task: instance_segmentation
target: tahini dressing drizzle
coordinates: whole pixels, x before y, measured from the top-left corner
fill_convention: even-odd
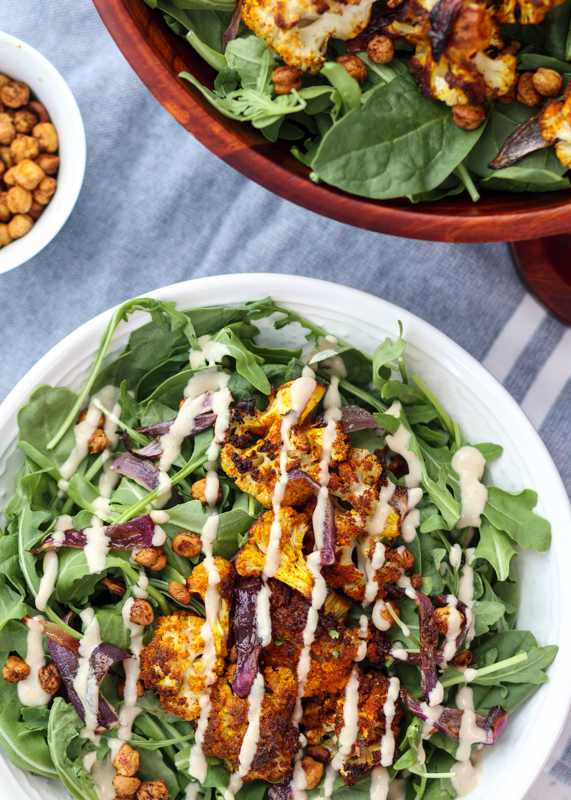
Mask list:
[[[451,464],[453,469],[458,473],[461,493],[461,502],[462,506],[461,517],[456,527],[460,529],[472,526],[479,526],[481,522],[480,518],[488,499],[488,489],[479,482],[484,472],[486,461],[483,455],[476,448],[469,446],[464,446],[457,451],[453,457]]]
[[[46,705],[53,697],[44,691],[40,685],[38,677],[39,671],[46,664],[43,646],[44,638],[43,629],[40,621],[44,618],[40,615],[28,620],[27,647],[26,662],[30,668],[30,672],[26,678],[17,684],[17,689],[19,700],[24,706],[33,707]]]
[[[90,671],[90,656],[97,646],[101,644],[100,627],[93,608],[87,607],[79,614],[85,626],[84,634],[79,646],[79,661],[78,670],[73,682],[73,686],[84,708],[85,718],[85,727],[82,731],[81,735],[94,741],[98,740],[95,731],[97,727],[97,712],[99,704],[99,686]]]

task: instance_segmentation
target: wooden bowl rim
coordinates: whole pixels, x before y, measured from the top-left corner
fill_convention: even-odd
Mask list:
[[[165,41],[175,37],[161,17],[141,0],[92,0],[113,39],[133,69],[152,94],[175,119],[201,143],[231,167],[269,191],[309,210],[343,223],[381,233],[422,240],[466,243],[515,241],[554,235],[571,230],[571,191],[521,194],[493,193],[475,205],[468,199],[452,199],[454,209],[442,201],[413,205],[405,201],[375,201],[349,194],[325,184],[317,184],[309,179],[309,170],[300,164],[295,172],[275,159],[276,146],[268,142],[255,130],[260,139],[259,145],[252,145],[248,137],[254,129],[247,123],[233,123],[211,106],[195,87],[179,78],[178,73],[184,69],[193,71],[173,53],[163,55],[168,65],[160,60],[150,43],[148,34],[158,30]],[[188,59],[198,58],[189,44],[180,39],[181,44],[188,49]],[[503,201],[511,204],[509,210],[498,211]],[[536,200],[536,208],[528,209],[531,199]]]

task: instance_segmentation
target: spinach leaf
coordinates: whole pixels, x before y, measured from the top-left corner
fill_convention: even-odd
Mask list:
[[[75,442],[73,431],[69,428],[56,447],[50,450],[48,444],[58,431],[77,401],[77,395],[67,389],[40,386],[31,395],[29,401],[18,411],[19,444],[29,458],[41,467],[47,469],[52,478],[59,479],[59,468],[66,460]]]
[[[428,98],[420,93],[412,77],[403,73],[389,83],[374,88],[363,106],[350,112],[332,127],[324,137],[312,166],[315,173],[326,182],[354,194],[379,199],[385,199],[429,191],[437,187],[462,162],[482,134],[482,128],[469,132],[461,130],[453,123],[451,110],[443,104]]]
[[[501,26],[503,33],[509,37],[525,43],[533,44],[539,52],[562,60],[570,58],[567,49],[567,42],[571,21],[571,0],[566,1],[548,13],[541,23],[524,25],[518,23]]]

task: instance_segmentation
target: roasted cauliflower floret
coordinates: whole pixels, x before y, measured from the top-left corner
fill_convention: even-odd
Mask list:
[[[282,506],[279,513],[281,529],[280,552],[280,562],[274,577],[309,598],[313,587],[313,577],[306,564],[302,548],[304,538],[310,531],[310,518],[305,514],[299,513],[290,507]],[[236,569],[239,575],[257,577],[261,574],[264,567],[274,517],[274,511],[266,511],[259,520],[254,523],[249,532],[249,541],[239,552],[236,559]]]
[[[217,654],[224,658],[227,653],[227,643],[230,626],[230,614],[232,606],[235,570],[232,564],[220,557],[216,557],[213,562],[217,572],[212,571],[212,575],[218,575],[219,579],[216,583],[216,589],[219,599],[218,610],[215,619],[210,621],[212,625],[212,630]],[[186,580],[186,585],[189,593],[198,594],[204,602],[209,584],[209,577],[204,561],[194,567],[191,574]],[[211,583],[214,578],[210,577]]]
[[[360,33],[368,23],[371,14],[372,0],[285,0],[245,0],[242,17],[247,26],[286,62],[290,66],[298,67],[305,71],[316,73],[325,62],[325,52],[329,41],[332,37],[343,40],[352,39]]]
[[[277,782],[292,774],[292,761],[299,748],[299,733],[291,719],[297,695],[297,681],[293,672],[285,666],[274,668],[265,666],[263,673],[266,691],[262,704],[260,723],[260,733],[255,755],[250,770],[245,777],[246,781],[261,779],[271,782]],[[203,746],[205,755],[220,757],[231,771],[236,771],[239,765],[239,753],[248,724],[248,698],[238,698],[231,689],[235,668],[233,664],[212,690],[210,715]]]
[[[345,759],[341,768],[341,773],[348,785],[354,785],[360,776],[366,773],[381,762],[381,748],[382,738],[386,731],[384,710],[389,686],[389,679],[380,672],[372,670],[365,672],[359,669],[358,738],[352,751]],[[301,726],[310,745],[322,745],[328,748],[333,755],[337,752],[338,738],[344,725],[343,709],[346,695],[341,694],[336,697],[320,700],[311,700],[306,704]],[[397,699],[395,715],[390,727],[397,742],[400,735],[400,724],[404,711]]]
[[[171,615],[159,618],[153,639],[141,652],[141,677],[146,687],[157,692],[162,707],[167,711],[187,720],[197,719],[200,714],[199,697],[206,684],[206,678],[202,662],[205,645],[202,630],[205,620],[185,610],[180,610]],[[219,674],[223,672],[225,658],[221,655],[217,660],[214,669]]]
[[[571,168],[571,85],[570,83],[565,92],[563,101],[551,100],[545,106],[540,117],[540,121],[543,137],[550,144],[555,143],[556,154],[563,165]]]
[[[543,21],[547,13],[565,1],[563,0],[505,0],[496,3],[496,17],[499,22],[504,23],[512,23],[519,22],[524,25],[531,24],[536,24]]]

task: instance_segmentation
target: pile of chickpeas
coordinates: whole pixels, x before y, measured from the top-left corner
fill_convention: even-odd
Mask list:
[[[43,105],[31,97],[30,90],[25,83],[13,80],[0,73],[0,247],[7,245],[29,232],[55,193],[57,186],[56,176],[59,166],[58,145],[58,135]]]

